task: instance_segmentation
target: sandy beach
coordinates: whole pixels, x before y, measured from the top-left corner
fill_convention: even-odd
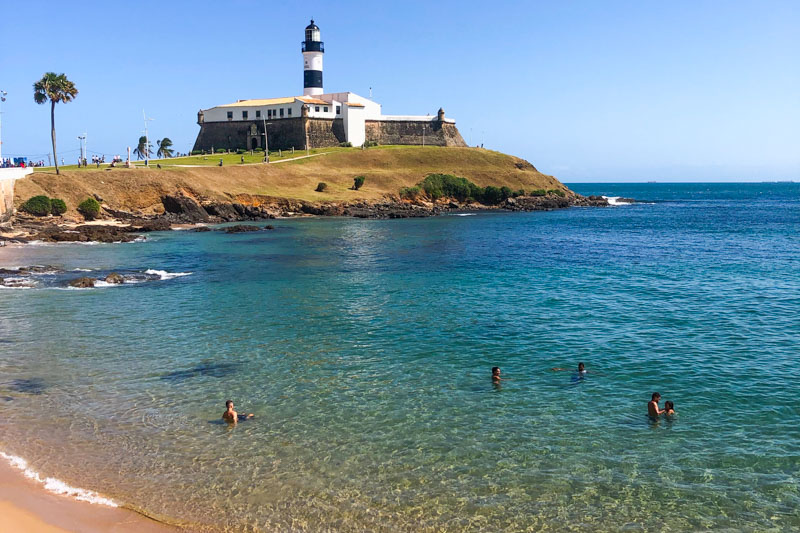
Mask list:
[[[39,484],[26,478],[5,461],[0,461],[0,531],[20,533],[61,533],[70,532],[93,533],[159,533],[176,532],[176,529],[151,520],[132,511],[82,502],[67,497],[49,493]]]

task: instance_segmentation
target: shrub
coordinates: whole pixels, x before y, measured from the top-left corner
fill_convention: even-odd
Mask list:
[[[547,191],[549,195],[550,194],[553,194],[560,197],[564,197],[567,195],[566,194],[563,190],[557,189],[552,189]]]
[[[495,205],[500,203],[504,200],[503,193],[500,188],[490,185],[484,188],[483,197],[483,203],[487,205]]]
[[[516,191],[511,195],[515,198],[526,195],[524,189],[520,189]]]
[[[35,216],[45,216],[51,213],[51,201],[47,196],[41,195],[32,197],[21,205],[20,209]]]
[[[192,152],[191,150],[191,155],[199,155],[203,154],[203,151],[201,150],[193,150]]]
[[[501,188],[501,193],[504,201],[513,195],[513,191],[508,186],[504,186],[502,187]]]
[[[530,196],[538,197],[541,196],[545,196],[548,192],[544,189],[535,189],[530,192]]]
[[[253,150],[255,154],[256,153],[263,153],[264,151],[264,149],[259,147]]]
[[[327,184],[324,182],[319,182],[315,190],[317,192],[324,192],[327,188]]]
[[[453,198],[459,201],[464,201],[469,197],[475,198],[475,195],[481,196],[481,189],[467,179],[447,174],[429,174],[420,184],[421,187],[430,198],[434,200],[443,197],[448,197]]]
[[[63,214],[67,211],[67,207],[65,202],[61,199],[51,199],[51,213],[56,216],[59,216]]]
[[[363,185],[365,181],[365,176],[355,176],[354,181],[353,190],[359,190]]]
[[[218,154],[222,154],[226,153],[226,150],[221,148],[220,148],[216,150],[217,155]]]
[[[90,197],[80,203],[77,209],[87,220],[93,220],[99,216],[100,212],[100,205],[98,201]]]
[[[348,141],[347,142],[343,142],[338,145],[341,147],[352,147],[352,143]]]
[[[242,155],[246,153],[246,150],[244,149],[237,149],[237,152],[235,152],[239,155]]]
[[[411,187],[404,187],[400,189],[400,197],[405,199],[412,200],[416,200],[421,194],[421,188],[418,186]]]
[[[366,148],[378,146],[378,142],[376,141],[365,141],[362,146],[364,148]]]

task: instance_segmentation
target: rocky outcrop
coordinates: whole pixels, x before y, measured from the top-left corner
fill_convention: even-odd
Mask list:
[[[115,272],[111,272],[113,273],[108,274],[105,279],[105,282],[115,284],[120,284],[124,283],[125,279],[123,276]]]
[[[140,237],[133,232],[138,231],[128,226],[86,225],[81,225],[73,228],[67,228],[55,226],[46,227],[34,236],[32,240],[38,240],[46,242],[101,242],[105,243],[126,242],[130,242]]]
[[[85,277],[80,277],[72,280],[68,283],[70,287],[79,288],[92,288],[95,286],[96,280],[95,278]]]
[[[173,215],[173,219],[180,222],[193,223],[209,221],[209,213],[194,199],[184,195],[164,195],[161,199],[166,214]]]
[[[235,225],[224,228],[225,233],[231,234],[236,233],[254,232],[262,230],[263,228],[257,226],[249,225]]]
[[[601,196],[592,196],[586,197],[579,195],[570,195],[560,196],[552,194],[541,196],[523,196],[515,198],[509,198],[500,205],[501,208],[513,211],[537,211],[559,209],[570,207],[609,207],[608,201]]]

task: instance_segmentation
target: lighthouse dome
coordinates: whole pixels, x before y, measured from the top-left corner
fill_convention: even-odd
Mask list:
[[[319,30],[319,28],[315,23],[313,19],[311,19],[310,24],[304,29],[309,30]]]

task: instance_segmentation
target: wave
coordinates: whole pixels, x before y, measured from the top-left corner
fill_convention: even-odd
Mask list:
[[[630,202],[618,201],[622,197],[616,196],[601,196],[604,198],[608,201],[609,205],[614,206],[631,205]]]
[[[165,280],[172,279],[178,277],[187,276],[192,274],[192,272],[183,272],[171,273],[163,270],[149,269],[145,271],[145,274],[159,276],[160,279]]]
[[[111,507],[118,507],[118,504],[109,498],[104,497],[93,491],[74,487],[56,478],[50,477],[42,478],[38,472],[30,468],[26,460],[20,457],[8,454],[0,451],[0,457],[4,458],[12,467],[22,472],[25,477],[43,485],[45,489],[49,492],[60,495],[68,496],[80,501]]]
[[[473,213],[453,213],[452,216],[459,216],[463,217],[470,216],[474,216],[477,214]]]

